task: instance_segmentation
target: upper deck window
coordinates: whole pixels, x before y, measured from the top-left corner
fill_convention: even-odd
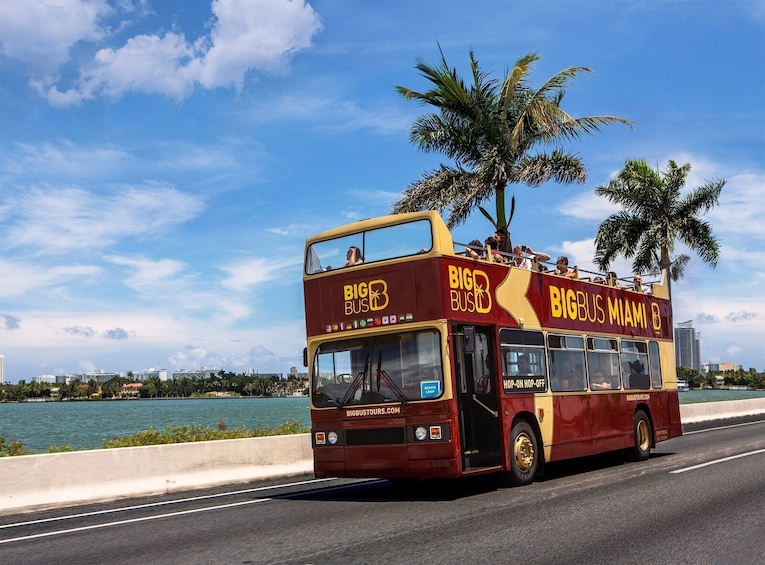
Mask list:
[[[364,259],[363,264],[371,263],[410,256],[430,251],[433,246],[432,226],[429,220],[421,219],[415,221],[366,230],[316,242],[308,246],[305,261],[305,273],[309,275],[346,267],[348,249],[354,246],[359,248]]]

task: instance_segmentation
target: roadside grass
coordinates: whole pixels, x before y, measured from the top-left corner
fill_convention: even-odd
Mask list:
[[[259,437],[308,433],[311,429],[304,425],[298,420],[292,420],[275,427],[269,427],[249,429],[243,426],[230,429],[220,420],[217,428],[202,426],[195,424],[180,426],[168,426],[161,430],[150,428],[133,434],[118,436],[103,443],[103,449],[205,441]],[[0,457],[34,454],[25,452],[21,442],[14,441],[6,442],[6,438],[0,437]],[[70,445],[50,446],[48,453],[54,453],[74,451]]]

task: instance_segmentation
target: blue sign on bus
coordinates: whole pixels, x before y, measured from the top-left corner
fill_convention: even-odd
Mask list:
[[[435,398],[439,396],[440,392],[440,381],[423,381],[420,383],[421,387],[421,398]]]

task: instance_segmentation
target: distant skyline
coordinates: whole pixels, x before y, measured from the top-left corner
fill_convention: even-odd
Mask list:
[[[764,371],[765,285],[765,4],[759,0],[698,0],[514,3],[497,0],[360,2],[352,0],[189,0],[181,3],[152,0],[0,0],[0,352],[5,358],[5,379],[14,382],[43,374],[213,367],[231,371],[286,372],[301,365],[305,339],[301,271],[305,237],[358,219],[386,214],[408,184],[447,160],[440,155],[422,153],[409,143],[409,127],[427,109],[396,94],[396,84],[422,91],[429,86],[414,68],[418,60],[437,64],[441,46],[449,64],[468,77],[469,51],[498,80],[519,57],[535,51],[542,57],[530,74],[535,87],[563,68],[583,65],[595,71],[572,80],[562,106],[574,116],[605,114],[633,120],[635,129],[615,125],[571,144],[588,168],[586,185],[512,186],[518,207],[510,229],[514,241],[554,255],[567,254],[578,267],[593,271],[594,233],[613,207],[593,194],[631,159],[642,159],[663,171],[669,159],[692,165],[688,190],[714,179],[726,179],[719,206],[707,215],[722,248],[718,267],[712,270],[692,253],[685,277],[673,286],[674,320],[692,320],[701,337],[701,362],[732,362]],[[484,240],[492,228],[478,211],[453,233],[456,241]],[[614,265],[620,276],[631,275],[627,260]]]

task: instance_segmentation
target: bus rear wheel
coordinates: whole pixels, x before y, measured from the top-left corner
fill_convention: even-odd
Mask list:
[[[509,482],[514,486],[522,486],[530,484],[534,480],[539,463],[539,454],[537,438],[531,426],[526,421],[519,421],[513,425],[511,432],[510,445],[510,459],[511,467],[508,474]]]
[[[651,425],[647,415],[644,411],[638,410],[633,417],[633,429],[634,445],[630,451],[630,458],[635,461],[642,461],[646,460],[650,457],[652,438],[652,434]]]

